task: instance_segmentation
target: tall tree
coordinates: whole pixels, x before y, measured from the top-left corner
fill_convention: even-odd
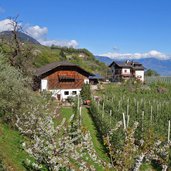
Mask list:
[[[24,33],[21,22],[19,20],[19,16],[15,16],[17,17],[9,18],[9,24],[11,27],[11,32],[12,36],[11,36],[9,41],[8,39],[6,43],[8,47],[9,49],[10,47],[10,51],[8,54],[9,61],[11,65],[18,69],[20,69],[23,73],[25,75],[29,75],[33,70],[33,62],[34,56],[33,51],[34,49],[32,45],[30,44],[26,44],[22,42],[21,41],[19,37],[19,36],[21,32]]]
[[[145,76],[159,76],[159,75],[155,70],[149,69],[145,72]]]

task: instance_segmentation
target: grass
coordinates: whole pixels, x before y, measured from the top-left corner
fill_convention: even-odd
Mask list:
[[[27,153],[21,148],[21,142],[23,141],[23,137],[17,131],[13,130],[8,126],[0,121],[0,158],[1,158],[3,163],[7,169],[7,170],[12,171],[10,170],[17,171],[24,171],[26,170],[24,166],[23,165],[23,161],[27,159],[31,159]]]
[[[100,158],[107,162],[109,162],[109,160],[103,149],[103,147],[98,138],[98,133],[92,120],[90,115],[89,114],[87,109],[85,108],[83,108],[82,112],[83,116],[82,114],[83,118],[82,116],[83,119],[82,120],[83,124],[90,132],[94,146],[95,149],[97,153]]]
[[[83,108],[82,109],[82,123],[85,128],[89,131],[90,131],[91,137],[92,137],[92,141],[94,145],[95,151],[96,151],[99,158],[104,161],[108,163],[109,161],[109,160],[103,149],[103,147],[98,139],[97,132],[97,131],[93,122],[89,114],[87,109],[85,107]],[[71,116],[73,113],[73,112],[72,108],[62,108],[61,111],[61,116],[62,114],[61,121],[62,119],[62,118],[66,118],[67,122]],[[89,159],[88,161],[90,165],[94,165],[95,169],[99,171],[103,171],[103,168]],[[87,155],[88,157],[88,154]]]
[[[95,149],[99,156],[99,157],[105,161],[109,161],[107,156],[106,155],[103,150],[103,146],[101,144],[98,139],[97,132],[97,131],[93,122],[89,114],[87,109],[85,108],[86,107],[82,108],[82,122],[84,127],[89,131],[90,131],[90,132],[92,139]],[[62,108],[61,111],[62,117],[65,118],[67,119],[65,120],[69,120],[69,119],[73,113],[73,112],[72,108]]]
[[[61,113],[62,114],[62,118],[66,118],[66,119],[68,122],[70,118],[73,114],[74,113],[72,108],[68,107],[64,108],[61,108],[60,114]]]

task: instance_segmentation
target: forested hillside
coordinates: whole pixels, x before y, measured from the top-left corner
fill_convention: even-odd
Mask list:
[[[52,45],[51,47],[44,46],[37,43],[36,40],[27,35],[23,33],[17,33],[17,37],[19,34],[18,41],[20,42],[21,50],[24,51],[25,55],[27,55],[26,59],[22,58],[28,63],[31,57],[32,59],[32,63],[34,67],[40,67],[46,64],[57,61],[62,61],[66,60],[77,64],[86,70],[93,73],[98,73],[104,76],[106,76],[106,75],[108,68],[104,63],[98,61],[91,52],[86,49],[77,49],[65,47],[60,47]],[[0,48],[4,54],[5,54],[9,55],[14,49],[16,45],[15,45],[12,34],[8,32],[3,32],[3,34],[0,34]]]

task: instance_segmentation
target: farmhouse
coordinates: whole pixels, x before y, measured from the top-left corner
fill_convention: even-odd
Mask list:
[[[37,84],[36,89],[39,89],[40,91],[44,91],[44,90],[52,92],[52,96],[57,99],[60,100],[65,101],[69,96],[73,97],[79,94],[84,84],[89,84],[89,76],[93,76],[93,74],[92,74],[75,64],[67,62],[68,61],[63,61],[61,62],[56,62],[48,64],[38,69],[37,70],[35,75],[36,75],[35,83]]]
[[[112,81],[117,81],[126,80],[132,78],[136,78],[141,81],[144,82],[144,69],[145,69],[143,65],[137,62],[135,62],[127,60],[128,61],[122,62],[114,62],[114,61],[108,66],[111,68],[112,74]]]

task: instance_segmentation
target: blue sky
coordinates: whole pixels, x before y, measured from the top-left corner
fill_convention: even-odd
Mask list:
[[[119,55],[131,55],[136,56],[136,54],[140,56],[148,56],[149,53],[158,55],[162,57],[170,57],[171,51],[170,44],[171,46],[171,0],[50,0],[31,0],[27,1],[15,0],[1,0],[0,5],[0,20],[4,20],[5,18],[19,14],[22,23],[30,27],[39,26],[39,29],[44,29],[41,35],[44,40],[61,42],[64,44],[73,40],[75,41],[75,45],[81,48],[87,48],[95,54],[104,54],[112,57],[112,54]]]

